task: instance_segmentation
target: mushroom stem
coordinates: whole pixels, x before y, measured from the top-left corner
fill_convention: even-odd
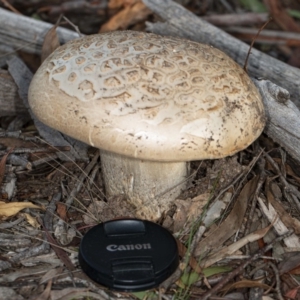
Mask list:
[[[146,218],[150,220],[156,220],[161,216],[163,212],[168,210],[171,204],[186,186],[185,180],[188,175],[189,169],[189,164],[185,162],[167,162],[147,161],[128,157],[101,150],[100,149],[101,157],[102,172],[105,184],[106,194],[109,196],[124,194],[127,199],[136,209],[135,216],[142,218]]]

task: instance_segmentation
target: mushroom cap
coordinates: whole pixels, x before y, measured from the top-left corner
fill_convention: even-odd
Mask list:
[[[173,37],[165,37],[148,33],[129,31],[121,31],[82,37],[71,41],[55,50],[43,63],[34,76],[29,89],[29,103],[35,115],[44,123],[74,138],[101,149],[120,154],[141,159],[159,161],[184,161],[219,158],[231,155],[247,147],[261,134],[265,124],[264,107],[259,93],[251,80],[242,68],[225,54],[211,46]]]

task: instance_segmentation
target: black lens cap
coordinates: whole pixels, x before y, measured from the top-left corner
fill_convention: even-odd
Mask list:
[[[79,262],[83,271],[94,281],[113,290],[126,291],[140,291],[149,289],[157,286],[171,275],[176,269],[179,263],[177,242],[169,231],[157,224],[146,220],[130,219],[119,219],[99,224],[88,231],[84,236],[81,242],[79,252]]]

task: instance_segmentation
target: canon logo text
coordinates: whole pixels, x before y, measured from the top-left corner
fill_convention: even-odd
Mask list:
[[[149,243],[145,243],[147,244],[134,244],[120,245],[112,244],[107,246],[106,248],[107,250],[112,252],[117,251],[123,251],[138,250],[142,250],[151,249],[151,244]]]

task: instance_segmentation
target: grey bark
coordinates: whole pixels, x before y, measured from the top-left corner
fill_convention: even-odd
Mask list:
[[[267,80],[253,80],[260,91],[262,96],[268,121],[264,130],[265,133],[275,141],[287,150],[287,152],[299,162],[300,162],[300,111],[290,99],[290,96],[288,91]]]
[[[37,54],[40,54],[45,35],[54,25],[38,20],[24,16],[18,15],[9,11],[0,8],[0,36],[1,44],[13,47],[15,51],[21,49],[25,52]],[[59,39],[62,44],[70,40],[78,37],[78,33],[58,26],[57,32]]]
[[[18,90],[13,79],[10,74],[5,70],[1,70],[0,68],[0,117],[5,116],[14,116],[14,115],[27,113],[27,111],[23,103],[18,94]]]

